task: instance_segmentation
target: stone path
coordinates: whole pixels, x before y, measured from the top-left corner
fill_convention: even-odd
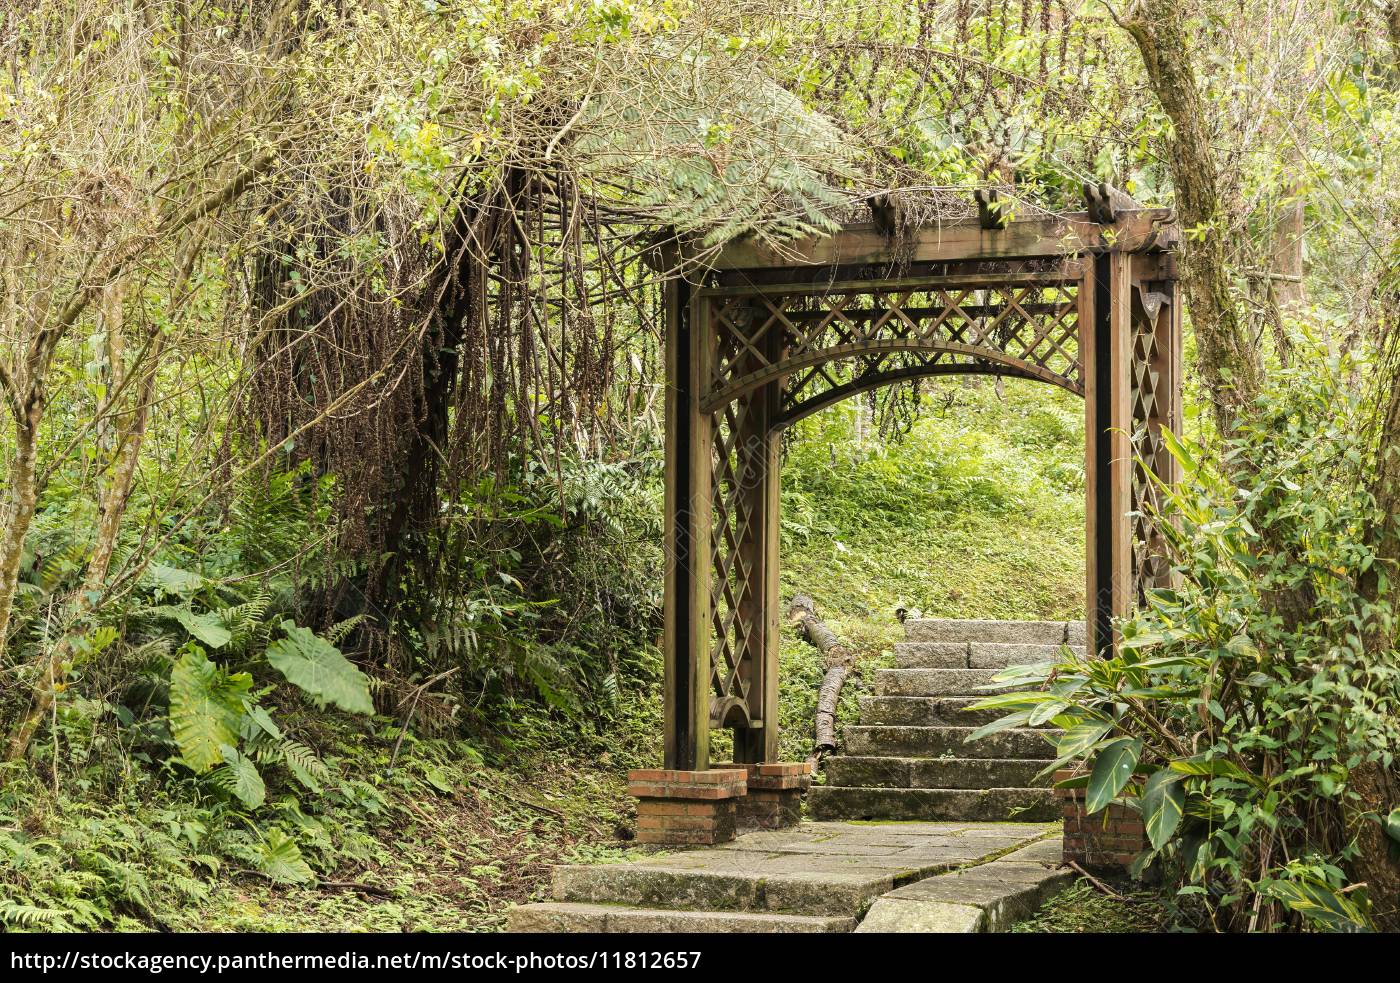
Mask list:
[[[789,829],[748,833],[725,845],[656,855],[622,864],[555,867],[552,902],[519,906],[508,914],[509,932],[724,932],[994,931],[1032,910],[1069,877],[1059,866],[1060,832],[1059,824],[999,823],[876,823],[808,822]]]
[[[846,727],[844,755],[830,759],[826,766],[827,784],[810,790],[808,812],[814,819],[959,820],[1050,820],[1059,813],[1047,780],[1034,777],[1055,757],[1043,729],[1021,728],[1000,732],[968,745],[966,738],[978,727],[1002,715],[996,711],[967,711],[968,706],[989,694],[981,688],[1006,666],[1051,660],[1066,643],[1083,652],[1084,622],[1022,622],[930,619],[912,619],[905,622],[906,640],[894,646],[898,668],[876,670],[875,696],[861,699],[861,725]]]

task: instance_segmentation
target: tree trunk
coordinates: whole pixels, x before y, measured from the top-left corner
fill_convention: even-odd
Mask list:
[[[1400,802],[1400,777],[1377,762],[1366,762],[1349,771],[1348,783],[1359,798],[1363,806],[1348,818],[1348,830],[1354,838],[1357,854],[1352,871],[1354,882],[1365,883],[1372,908],[1371,914],[1375,925],[1383,931],[1392,932],[1400,931],[1400,865],[1391,858],[1392,842],[1376,816],[1383,820]]]
[[[1270,263],[1266,283],[1275,334],[1275,346],[1281,364],[1288,365],[1291,353],[1291,345],[1286,332],[1285,317],[1297,315],[1307,301],[1303,281],[1304,265],[1303,261],[1305,226],[1304,204],[1297,183],[1291,183],[1283,190],[1287,201],[1276,218],[1272,230]]]
[[[1280,308],[1286,313],[1296,310],[1307,301],[1303,282],[1305,222],[1304,204],[1296,184],[1290,184],[1284,191],[1289,200],[1277,217],[1273,228],[1271,272],[1273,276],[1273,294]]]
[[[835,723],[836,709],[842,687],[851,670],[854,655],[824,623],[817,614],[813,600],[805,594],[798,594],[793,598],[789,610],[789,621],[797,625],[804,638],[823,655],[826,672],[819,692],[814,727],[814,754],[810,760],[820,761],[823,756],[836,749]]]
[[[92,596],[101,592],[117,542],[131,492],[144,438],[165,339],[164,333],[154,332],[148,349],[140,359],[142,364],[132,368],[141,373],[139,387],[129,408],[113,417],[113,454],[99,494],[99,516],[98,533],[86,570],[81,603],[92,607]],[[120,399],[127,380],[123,332],[124,316],[124,289],[114,285],[104,307],[111,372],[109,382],[111,389]]]
[[[1120,22],[1138,44],[1152,89],[1173,127],[1174,137],[1169,144],[1169,158],[1179,220],[1185,234],[1181,279],[1198,347],[1198,365],[1205,379],[1217,428],[1222,436],[1230,435],[1241,412],[1253,401],[1262,387],[1263,369],[1260,355],[1240,317],[1231,289],[1216,160],[1207,130],[1205,112],[1187,47],[1185,19],[1178,0],[1141,0],[1130,18]]]
[[[119,535],[139,459],[155,370],[152,365],[129,430],[122,434],[111,471],[101,490],[98,535],[85,572],[83,586],[72,611],[78,618],[91,613],[97,606]],[[51,647],[42,659],[29,710],[11,731],[4,760],[19,760],[26,752],[35,732],[49,711],[56,693],[56,684],[62,681],[62,666],[73,653],[73,635],[67,635]]]
[[[38,433],[46,405],[41,386],[33,385],[18,408],[19,413],[14,422],[15,449],[11,459],[8,477],[10,488],[9,500],[6,504],[3,527],[0,531],[0,663],[4,660],[7,648],[11,616],[18,587],[19,570],[26,536],[32,523],[37,504],[37,455]]]
[[[99,492],[99,517],[97,535],[85,572],[83,586],[69,613],[79,619],[91,613],[97,606],[119,535],[138,465],[165,337],[157,334],[143,360],[141,383],[128,412],[113,416],[113,453]],[[63,666],[74,654],[74,635],[66,634],[42,656],[28,711],[10,730],[4,760],[21,760],[53,703],[57,684],[64,680]],[[103,313],[108,339],[107,350],[111,370],[107,383],[114,398],[121,399],[126,377],[122,303],[125,291],[114,285],[105,300]],[[111,412],[111,406],[106,404],[99,412]]]

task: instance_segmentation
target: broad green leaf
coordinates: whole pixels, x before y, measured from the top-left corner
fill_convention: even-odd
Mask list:
[[[1142,749],[1142,743],[1136,739],[1124,737],[1108,743],[1098,752],[1091,773],[1086,795],[1086,811],[1091,814],[1101,811],[1115,799],[1132,776]]]
[[[1119,644],[1119,649],[1125,651],[1162,644],[1165,640],[1165,636],[1159,632],[1144,632],[1122,639]]]
[[[1400,844],[1400,806],[1390,812],[1388,816],[1384,819],[1383,824],[1386,834],[1393,840]]]
[[[436,789],[446,794],[452,794],[455,790],[450,782],[440,769],[435,766],[431,766],[424,769],[423,775],[425,780]]]
[[[1031,712],[1030,710],[1022,710],[1000,718],[977,729],[965,739],[965,743],[980,740],[989,735],[1013,728],[1022,726],[1026,724]]]
[[[274,828],[268,831],[258,853],[258,869],[274,882],[288,884],[306,883],[314,880],[314,875],[301,853],[296,841],[280,830]]]
[[[1204,666],[1210,661],[1206,658],[1185,656],[1167,656],[1157,658],[1147,659],[1133,664],[1132,668],[1141,669],[1170,668],[1188,666]]]
[[[1146,687],[1132,687],[1121,690],[1120,696],[1127,697],[1157,699],[1176,699],[1194,697],[1199,693],[1199,688],[1181,687],[1176,687],[1168,685],[1155,685]]]
[[[1091,749],[1113,728],[1112,721],[1103,721],[1091,719],[1073,725],[1061,736],[1057,745],[1057,754],[1063,758],[1085,753]]]
[[[197,772],[202,773],[224,761],[220,747],[236,743],[243,710],[243,696],[251,689],[252,679],[247,673],[229,675],[209,660],[202,649],[192,645],[174,666],[171,673],[169,718],[172,735],[186,764]]]
[[[1169,841],[1179,826],[1184,812],[1185,802],[1185,789],[1180,783],[1184,776],[1166,767],[1149,776],[1143,793],[1142,806],[1147,835],[1153,848],[1159,850]]]
[[[1010,708],[1023,709],[1042,704],[1055,702],[1055,697],[1050,693],[1017,691],[1002,693],[980,699],[968,707],[968,711],[991,709],[1005,709]]]
[[[227,644],[231,639],[231,633],[220,617],[213,612],[195,613],[187,603],[183,605],[166,605],[147,609],[151,615],[171,619],[179,623],[190,635],[208,648],[217,649]]]
[[[1028,726],[1038,726],[1051,720],[1058,715],[1070,705],[1067,701],[1055,700],[1043,704],[1032,711],[1027,721]]]
[[[1367,930],[1370,926],[1366,913],[1346,896],[1338,893],[1319,880],[1302,879],[1295,881],[1270,881],[1260,885],[1261,891],[1299,913],[1318,926],[1327,930],[1352,932]]]
[[[147,569],[143,578],[168,594],[182,596],[194,593],[204,586],[205,580],[202,576],[174,567],[153,562]]]
[[[290,621],[284,621],[281,626],[288,636],[268,646],[267,656],[269,663],[320,705],[333,704],[351,712],[371,714],[373,710],[368,678],[335,647],[306,628],[299,627]]]
[[[257,705],[250,705],[247,710],[248,720],[260,730],[275,740],[280,740],[282,736],[280,729],[272,719],[269,713],[264,707]],[[256,732],[251,730],[245,736],[251,737]]]
[[[1173,760],[1169,766],[1174,770],[1185,775],[1232,779],[1258,786],[1263,785],[1261,780],[1227,759],[1197,757]]]
[[[233,794],[246,806],[251,809],[256,809],[264,803],[266,796],[266,787],[254,763],[230,745],[224,745],[221,750],[225,765],[216,773],[221,785]]]

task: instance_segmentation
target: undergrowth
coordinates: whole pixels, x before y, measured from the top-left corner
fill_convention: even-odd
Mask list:
[[[608,861],[630,856],[634,806],[625,793],[625,772],[660,760],[659,450],[653,446],[628,464],[569,465],[562,490],[530,470],[503,498],[462,569],[466,604],[422,609],[433,632],[402,626],[392,673],[358,655],[359,621],[318,620],[297,599],[359,571],[329,567],[306,547],[327,524],[321,489],[299,470],[247,485],[228,506],[231,523],[210,522],[173,541],[129,597],[79,626],[71,677],[27,766],[6,771],[0,802],[0,923],[8,930],[496,930],[508,905],[543,896],[553,863]],[[1077,617],[1082,605],[1082,441],[1077,404],[1041,386],[934,386],[928,413],[900,440],[854,439],[852,406],[838,406],[797,427],[786,456],[782,521],[783,597],[806,591],[859,660],[838,707],[840,722],[855,722],[859,700],[902,632],[892,612],[899,603],[954,617]],[[31,652],[55,642],[40,615],[80,577],[83,542],[69,533],[72,500],[56,498],[36,531],[19,644]],[[785,625],[781,650],[781,756],[796,761],[807,757],[823,658]],[[724,755],[727,735],[716,735],[715,757]]]
[[[1051,898],[1031,917],[1012,926],[1009,931],[1019,933],[1091,934],[1120,934],[1158,932],[1166,930],[1173,924],[1173,916],[1159,893],[1141,888],[1124,879],[1109,886],[1117,896],[1108,896],[1086,879],[1081,878],[1055,897]]]

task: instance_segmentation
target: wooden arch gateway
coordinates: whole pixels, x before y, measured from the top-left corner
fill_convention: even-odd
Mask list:
[[[1114,209],[1101,185],[1085,213],[1004,222],[983,207],[981,219],[885,234],[873,223],[850,224],[834,235],[771,248],[744,239],[727,246],[702,269],[670,284],[667,298],[665,720],[665,768],[707,770],[711,729],[733,728],[735,763],[776,762],[779,628],[778,563],[780,435],[786,425],[852,394],[915,377],[968,373],[1039,380],[1074,392],[1085,399],[1088,633],[1092,652],[1113,646],[1112,622],[1169,572],[1142,514],[1156,494],[1146,472],[1176,478],[1159,430],[1180,427],[1181,319],[1174,254],[1178,236],[1168,209]]]

